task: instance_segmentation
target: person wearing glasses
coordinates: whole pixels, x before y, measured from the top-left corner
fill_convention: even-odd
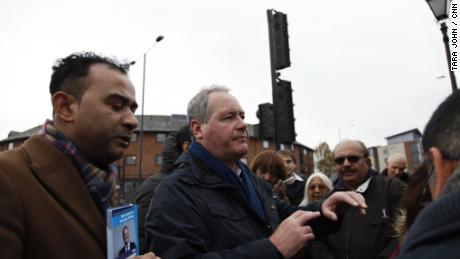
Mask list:
[[[334,187],[334,191],[342,191],[349,190],[354,191],[363,195],[369,208],[366,215],[361,215],[355,210],[349,210],[345,212],[340,229],[335,233],[328,236],[327,243],[330,250],[336,259],[343,258],[365,259],[372,258],[386,258],[390,255],[397,243],[393,233],[392,224],[395,217],[395,211],[398,207],[403,192],[406,186],[405,182],[393,177],[385,177],[370,169],[369,153],[365,145],[361,141],[351,140],[345,140],[336,146],[333,153],[336,166],[336,170],[339,178]]]

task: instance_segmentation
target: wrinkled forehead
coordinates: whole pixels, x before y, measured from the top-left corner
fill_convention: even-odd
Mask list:
[[[406,165],[406,161],[405,163],[404,159],[398,158],[399,159],[390,160],[390,165],[392,166],[405,167]]]
[[[215,113],[223,112],[228,111],[238,112],[239,113],[244,112],[238,100],[232,95],[226,92],[214,92],[209,95],[208,100],[208,113],[211,115]]]
[[[355,142],[350,141],[348,142],[343,142],[341,143],[335,148],[334,153],[334,157],[345,156],[355,155],[359,156],[363,156],[365,152],[364,151],[361,145]]]

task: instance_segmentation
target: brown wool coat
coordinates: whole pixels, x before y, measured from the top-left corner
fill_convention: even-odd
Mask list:
[[[66,158],[64,154],[53,146],[49,141],[38,135],[34,135],[19,148],[10,151],[0,152],[0,249],[2,258],[106,258],[106,248],[105,223],[96,206],[89,194],[79,173],[71,161]]]

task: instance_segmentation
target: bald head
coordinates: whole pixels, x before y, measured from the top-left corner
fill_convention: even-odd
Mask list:
[[[397,176],[395,177],[400,177],[406,168],[407,165],[405,157],[401,154],[399,154],[401,153],[391,154],[387,161],[387,166],[388,176],[392,177]]]
[[[354,190],[366,180],[368,175],[369,166],[368,151],[365,145],[361,141],[351,140],[344,140],[337,145],[334,149],[334,159],[336,166],[336,170],[339,176],[342,180],[349,188]]]

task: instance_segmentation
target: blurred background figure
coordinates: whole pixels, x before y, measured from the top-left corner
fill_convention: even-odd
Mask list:
[[[399,178],[401,180],[407,184],[409,182],[410,178],[410,177],[409,173],[405,172],[407,165],[406,159],[402,154],[398,153],[389,156],[387,160],[387,168],[382,171],[382,175]]]
[[[333,189],[332,181],[324,174],[320,172],[318,172],[309,176],[305,186],[304,197],[299,206],[305,206],[311,203],[322,200],[326,195],[330,193]]]
[[[403,193],[401,201],[401,206],[396,217],[394,227],[399,243],[389,258],[396,258],[399,254],[401,245],[404,241],[405,236],[408,230],[421,210],[432,201],[432,196],[429,190],[429,183],[430,173],[427,160],[424,160],[420,166],[413,173],[410,181],[409,181],[407,189]]]
[[[294,153],[289,150],[285,149],[277,152],[281,155],[284,162],[287,172],[287,179],[283,182],[286,186],[286,193],[292,205],[298,206],[302,200],[304,196],[305,179],[301,173],[295,173],[296,167],[296,159]]]
[[[278,198],[282,200],[289,201],[286,195],[285,190],[285,186],[283,182],[286,178],[286,170],[284,162],[280,155],[276,152],[271,150],[261,151],[255,158],[251,166],[251,171],[255,173],[257,177],[262,178],[273,186],[272,187],[273,195]]]
[[[165,140],[162,152],[163,159],[163,163],[159,172],[147,178],[139,188],[136,193],[135,203],[139,205],[138,212],[139,246],[140,254],[146,253],[147,251],[145,235],[144,220],[149,208],[150,203],[153,198],[155,190],[162,180],[171,173],[175,166],[183,162],[179,157],[184,152],[188,152],[188,148],[191,142],[191,134],[188,126],[183,126],[179,131],[170,133]]]

